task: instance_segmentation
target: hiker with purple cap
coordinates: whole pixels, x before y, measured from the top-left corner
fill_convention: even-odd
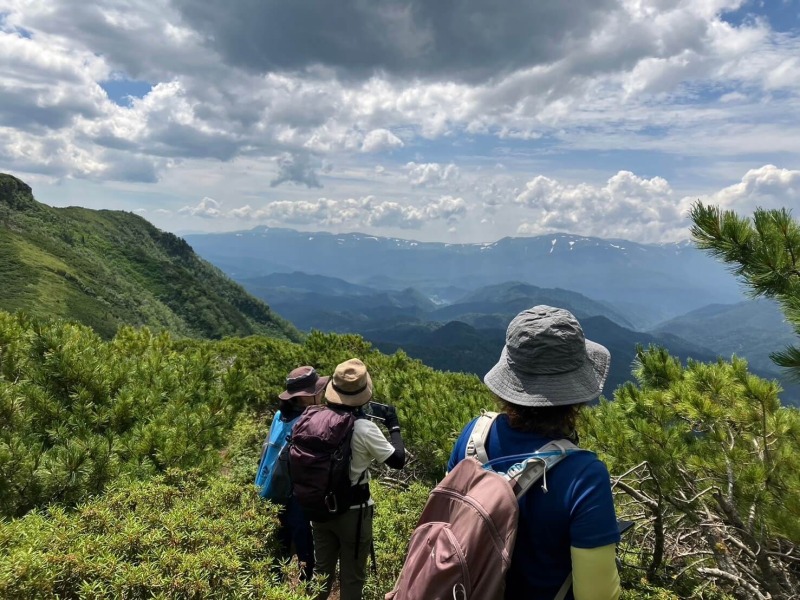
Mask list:
[[[582,406],[600,396],[610,365],[610,354],[605,347],[586,339],[578,320],[568,310],[540,305],[521,312],[510,323],[499,362],[484,376],[484,382],[497,398],[502,410],[495,418],[478,417],[467,425],[456,442],[448,464],[448,472],[470,456],[474,456],[482,463],[490,462],[495,470],[504,472],[525,456],[555,445],[569,448],[553,470],[544,469],[543,477],[520,496],[516,540],[505,580],[505,598],[585,600],[614,600],[621,594],[615,551],[620,538],[614,507],[608,469],[593,452],[577,451],[576,420]]]
[[[285,391],[279,394],[279,410],[275,413],[265,445],[256,482],[262,489],[261,496],[283,506],[278,514],[279,523],[278,534],[279,552],[277,558],[282,561],[290,559],[296,553],[301,569],[301,579],[311,580],[315,563],[314,556],[313,538],[309,521],[298,502],[291,494],[291,483],[287,469],[281,470],[293,426],[308,406],[321,404],[329,377],[320,377],[313,366],[301,366],[292,370],[287,376],[285,382]],[[281,486],[277,481],[282,475],[285,480],[283,492],[275,491]]]

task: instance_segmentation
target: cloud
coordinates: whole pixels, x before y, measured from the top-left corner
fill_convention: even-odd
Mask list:
[[[178,213],[194,217],[200,217],[210,219],[214,219],[224,216],[220,209],[221,203],[209,197],[204,197],[195,207],[185,206],[178,211]]]
[[[361,149],[362,152],[372,153],[385,151],[403,147],[404,145],[403,141],[387,129],[376,129],[369,132],[365,137]]]
[[[412,186],[435,186],[456,180],[459,176],[459,168],[454,164],[443,165],[436,163],[432,163],[418,164],[414,162],[408,162],[405,167],[408,173],[407,177]]]
[[[414,207],[402,205],[396,202],[384,202],[372,206],[366,219],[367,224],[374,227],[381,227],[411,229],[418,229],[424,222],[424,211],[418,209]]]
[[[390,223],[395,227],[450,227],[453,219],[488,217],[503,236],[523,222],[522,231],[577,227],[656,240],[679,234],[684,200],[650,175],[668,175],[681,196],[693,191],[715,195],[732,206],[797,200],[787,183],[782,191],[767,191],[773,174],[754,175],[716,193],[751,167],[768,163],[795,165],[800,154],[800,39],[796,28],[771,28],[768,13],[755,3],[738,0],[578,0],[571,2],[512,0],[499,7],[475,0],[455,4],[405,0],[345,0],[327,12],[310,0],[225,3],[220,0],[97,0],[93,2],[7,0],[0,28],[0,162],[10,170],[58,178],[145,183],[191,182],[168,190],[186,210],[204,194],[229,197],[229,185],[210,190],[208,181],[236,176],[246,206],[224,213],[238,219],[254,219],[270,201],[309,204],[272,210],[297,221],[364,225]],[[150,92],[120,107],[109,99],[100,82],[146,82]],[[598,184],[597,173],[615,173],[622,168],[651,178],[618,172],[616,180]],[[329,206],[303,193],[324,185],[328,198]],[[738,9],[762,14],[733,22],[725,14]],[[492,166],[500,161],[506,167],[502,178]],[[487,235],[476,223],[472,235]]]
[[[317,155],[387,151],[425,140],[468,133],[494,136],[501,140],[544,140],[569,148],[646,147],[672,153],[736,153],[746,140],[766,139],[774,132],[784,132],[780,148],[800,153],[800,125],[791,110],[800,86],[799,38],[772,31],[763,19],[735,26],[721,19],[721,12],[739,7],[741,0],[679,1],[579,0],[578,4],[513,0],[499,10],[476,0],[453,5],[412,0],[393,0],[377,5],[361,0],[346,0],[332,18],[309,0],[234,3],[129,0],[125,10],[110,0],[78,5],[68,0],[37,4],[11,0],[0,42],[8,84],[0,92],[0,122],[35,137],[48,138],[54,130],[65,132],[70,146],[94,158],[107,147],[152,158],[154,174],[140,180],[156,181],[172,159],[208,158],[227,162],[249,155],[279,160],[307,151]],[[151,93],[123,108],[112,103],[98,83],[111,78],[151,82]],[[318,187],[319,177],[293,159],[274,180]],[[64,161],[66,174],[80,176],[81,168]],[[709,106],[716,95],[729,101]],[[738,143],[722,144],[722,137],[736,138]]]
[[[541,175],[529,181],[522,192],[515,198],[515,202],[535,212],[535,220],[522,222],[517,233],[529,235],[560,231],[604,237],[614,237],[640,241],[659,241],[671,239],[686,228],[685,218],[681,211],[680,204],[667,181],[661,177],[641,178],[628,171],[620,171],[600,187],[584,183],[569,185]]]
[[[254,72],[298,72],[317,67],[330,68],[342,76],[367,78],[377,73],[403,77],[444,78],[475,81],[492,78],[509,71],[558,59],[574,42],[588,36],[597,24],[621,12],[619,3],[609,0],[575,0],[569,3],[546,1],[508,0],[501,10],[480,0],[466,0],[456,5],[422,0],[392,0],[376,3],[365,0],[347,0],[337,3],[335,10],[323,10],[312,0],[243,2],[231,4],[221,0],[209,0],[199,3],[188,0],[175,0],[173,4],[181,13],[181,19],[201,35],[205,46],[222,55],[226,63]]]
[[[443,196],[437,200],[430,203],[424,208],[426,218],[431,219],[437,219],[454,220],[465,215],[467,211],[467,206],[465,201],[461,197]]]
[[[245,220],[253,218],[256,211],[249,205],[243,206],[229,211],[228,215],[233,218]]]
[[[777,167],[773,165],[765,165],[759,168],[749,170],[742,178],[740,182],[709,195],[704,196],[700,199],[707,204],[718,205],[725,209],[734,210],[745,216],[750,216],[756,207],[771,209],[797,207],[800,200],[800,170],[790,170]],[[688,202],[692,198],[685,198],[684,203]]]
[[[322,184],[320,182],[311,157],[309,154],[297,153],[283,153],[275,159],[278,169],[278,175],[269,183],[272,188],[286,182],[290,182],[302,185],[311,188],[321,188]]]
[[[305,200],[295,201],[282,200],[270,203],[259,209],[255,209],[248,205],[230,211],[228,215],[238,219],[299,225],[334,226],[416,229],[435,221],[455,222],[467,213],[467,205],[463,199],[450,196],[444,196],[421,205],[404,204],[396,201],[379,201],[375,196],[369,195],[364,197],[339,200],[322,198],[312,201]]]

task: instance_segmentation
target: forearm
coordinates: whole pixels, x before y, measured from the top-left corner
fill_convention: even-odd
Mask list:
[[[391,455],[383,462],[391,468],[398,469],[404,466],[406,458],[404,445],[399,428],[390,431],[390,442],[394,449],[394,453]]]
[[[586,549],[571,547],[573,586],[573,592],[575,600],[618,600],[620,593],[620,581],[616,563],[616,544],[610,544],[597,548]]]

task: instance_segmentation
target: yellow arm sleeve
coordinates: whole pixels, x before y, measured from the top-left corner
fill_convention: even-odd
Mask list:
[[[587,549],[571,547],[571,552],[573,584],[573,592],[575,600],[618,600],[620,593],[620,581],[615,559],[616,555],[616,544],[611,544],[602,547]]]

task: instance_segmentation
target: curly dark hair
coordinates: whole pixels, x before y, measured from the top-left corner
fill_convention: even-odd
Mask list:
[[[536,433],[553,438],[560,438],[577,439],[576,422],[580,411],[584,404],[574,404],[562,406],[544,407],[530,407],[514,404],[497,397],[502,410],[508,417],[511,428],[516,430]]]

